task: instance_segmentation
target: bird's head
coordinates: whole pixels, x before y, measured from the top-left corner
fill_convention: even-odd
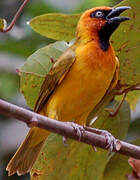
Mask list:
[[[99,7],[90,9],[84,12],[80,19],[78,23],[77,30],[77,37],[83,41],[87,41],[85,42],[92,40],[98,40],[100,44],[102,49],[105,50],[107,49],[107,43],[109,46],[109,39],[112,33],[114,32],[121,22],[131,19],[127,17],[123,17],[119,16],[122,12],[128,9],[130,9],[131,8],[127,6],[124,6],[115,8],[107,7]]]

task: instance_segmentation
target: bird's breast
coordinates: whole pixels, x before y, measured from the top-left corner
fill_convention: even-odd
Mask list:
[[[110,84],[114,74],[116,65],[114,52],[112,48],[107,52],[100,51],[98,48],[91,44],[86,45],[81,47],[76,48],[76,60],[72,67],[58,87],[55,90],[53,94],[49,100],[46,106],[47,115],[52,117],[53,113],[59,119],[63,121],[69,121],[74,118],[87,111],[92,110],[101,99],[104,95],[108,88]]]

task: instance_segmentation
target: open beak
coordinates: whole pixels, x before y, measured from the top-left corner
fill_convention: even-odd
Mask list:
[[[109,41],[110,37],[112,34],[117,28],[120,24],[122,22],[131,19],[127,17],[119,16],[119,15],[126,10],[130,9],[131,8],[127,6],[123,6],[121,7],[114,8],[111,10],[110,11],[106,17],[106,22],[104,26],[103,26],[99,32],[99,36],[101,47],[105,52],[108,49],[109,45]]]
[[[123,6],[121,7],[113,8],[109,14],[107,15],[106,19],[109,24],[118,24],[124,21],[129,20],[131,19],[129,17],[125,17],[121,16],[123,17],[119,16],[119,15],[126,10],[130,9],[132,7],[127,6]]]

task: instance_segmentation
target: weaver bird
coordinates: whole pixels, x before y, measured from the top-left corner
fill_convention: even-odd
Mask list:
[[[48,74],[47,74],[42,86],[40,92],[34,111],[38,113],[60,121],[72,121],[81,125],[84,125],[89,114],[93,109],[101,100],[106,93],[116,86],[119,74],[119,62],[115,55],[114,50],[109,40],[112,33],[114,32],[121,22],[128,20],[130,18],[118,16],[125,10],[129,9],[129,7],[120,7],[116,8],[106,7],[98,7],[85,11],[82,15],[77,25],[76,40],[74,44],[63,53],[53,66]],[[9,175],[16,173],[20,175],[24,174],[30,171],[46,139],[50,132],[39,128],[33,127],[35,128],[31,128],[26,138],[10,161],[7,167],[7,171],[9,171]]]

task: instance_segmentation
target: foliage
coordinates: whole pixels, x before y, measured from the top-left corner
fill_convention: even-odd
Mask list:
[[[62,40],[69,41],[75,37],[75,29],[78,21],[80,17],[80,15],[78,14],[71,15],[61,14],[52,13],[54,14],[48,14],[42,15],[40,16],[35,18],[30,21],[30,25],[34,30],[42,35],[47,37],[50,38],[57,40]]]
[[[28,59],[20,69],[19,71],[21,78],[21,91],[24,95],[26,99],[28,105],[33,109],[37,98],[39,93],[40,87],[43,81],[46,74],[48,73],[52,66],[53,65],[52,60],[55,61],[69,46],[68,44],[62,41],[63,42],[58,42],[51,44],[50,45],[40,49],[30,56]]]

